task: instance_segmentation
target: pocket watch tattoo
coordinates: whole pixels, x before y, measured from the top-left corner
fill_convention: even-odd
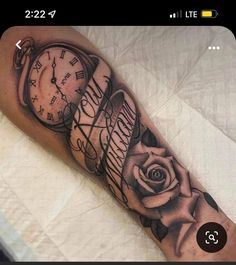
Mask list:
[[[63,130],[66,123],[71,121],[71,113],[67,107],[69,103],[77,105],[81,98],[81,94],[91,76],[92,71],[96,65],[97,62],[80,50],[66,43],[55,43],[43,46],[38,49],[34,48],[34,41],[31,39],[27,39],[23,41],[21,50],[17,50],[15,56],[16,59],[15,64],[18,68],[23,68],[18,90],[20,100],[23,105],[27,105],[36,118],[45,125],[55,130]]]
[[[204,200],[214,211],[219,211],[217,204],[209,194],[191,186],[189,173],[166,148],[162,146],[155,134],[146,126],[136,103],[134,99],[125,86],[117,81],[114,74],[109,66],[103,59],[80,48],[75,45],[64,42],[53,42],[42,45],[36,44],[32,38],[27,38],[22,41],[22,50],[16,49],[14,56],[14,65],[18,79],[18,96],[20,104],[29,110],[36,119],[44,126],[65,136],[74,158],[81,166],[89,172],[104,178],[112,194],[126,207],[139,214],[142,225],[151,229],[154,236],[161,242],[171,238],[174,243],[173,247],[176,255],[181,255],[181,246],[197,221],[195,217],[199,207],[199,199]]]

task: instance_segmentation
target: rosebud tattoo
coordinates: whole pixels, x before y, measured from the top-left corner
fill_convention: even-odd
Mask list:
[[[20,104],[29,110],[34,118],[38,120],[42,125],[53,131],[63,134],[74,158],[84,169],[106,180],[110,190],[117,200],[126,207],[138,213],[143,226],[150,228],[155,237],[161,242],[168,237],[173,237],[175,253],[181,256],[181,245],[196,221],[195,214],[197,210],[199,199],[203,199],[218,212],[218,206],[209,194],[192,187],[188,171],[160,144],[158,139],[143,122],[137,104],[124,85],[119,83],[107,63],[99,57],[72,44],[61,42],[42,44],[36,44],[32,38],[22,40],[22,50],[16,49],[14,57],[14,67],[16,71],[18,84],[18,97]]]

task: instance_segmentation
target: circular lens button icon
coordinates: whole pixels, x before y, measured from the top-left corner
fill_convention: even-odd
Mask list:
[[[219,224],[214,222],[210,222],[201,226],[198,231],[196,236],[197,242],[200,248],[205,251],[211,253],[217,252],[222,249],[225,245],[227,241],[227,234],[224,228]]]

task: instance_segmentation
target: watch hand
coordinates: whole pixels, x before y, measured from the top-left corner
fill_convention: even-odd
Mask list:
[[[55,70],[56,65],[55,58],[56,57],[54,57],[52,65],[51,65],[53,69],[53,75],[51,80],[52,81],[50,82],[55,84],[56,83]]]
[[[67,104],[68,102],[65,94],[62,93],[61,89],[57,84],[56,82],[55,71],[56,66],[55,57],[54,57],[52,65],[51,65],[53,69],[53,75],[51,81],[51,83],[55,84],[55,85],[57,89],[60,93],[61,95],[61,99],[65,101]]]
[[[55,83],[57,82],[54,83],[57,89],[60,93],[61,95],[61,99],[62,99],[67,103],[68,103],[66,95],[62,93],[61,88]]]

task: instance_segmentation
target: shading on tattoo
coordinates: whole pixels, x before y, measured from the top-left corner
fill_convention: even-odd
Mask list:
[[[36,119],[49,129],[63,134],[68,143],[72,154],[78,163],[89,172],[101,177],[104,177],[112,193],[123,205],[139,214],[142,225],[151,229],[154,236],[161,242],[168,236],[172,236],[172,231],[178,231],[178,235],[175,239],[174,247],[176,255],[180,255],[181,245],[190,229],[196,221],[195,217],[200,197],[205,200],[209,206],[218,212],[218,207],[213,198],[207,193],[192,187],[189,173],[165,147],[160,144],[158,139],[145,124],[142,120],[137,104],[124,85],[118,83],[107,63],[99,57],[81,49],[71,44],[60,42],[38,46],[31,37],[22,41],[22,50],[17,49],[14,56],[14,64],[18,77],[18,94],[21,105],[26,106]]]

